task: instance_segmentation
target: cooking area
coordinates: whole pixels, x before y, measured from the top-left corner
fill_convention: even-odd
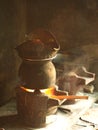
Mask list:
[[[57,2],[56,3],[51,1],[46,2],[34,1],[18,1],[14,0],[15,1],[7,3],[5,9],[5,2],[1,2],[4,15],[1,14],[3,19],[1,23],[3,24],[3,20],[7,17],[8,18],[8,22],[5,27],[3,25],[1,36],[0,34],[1,41],[5,42],[1,47],[1,53],[0,57],[1,62],[0,75],[0,119],[0,129],[3,130],[44,130],[49,130],[53,129],[62,130],[80,130],[85,129],[98,130],[98,119],[97,121],[98,113],[98,71],[97,64],[98,56],[97,47],[98,49],[97,40],[97,29],[96,29],[98,21],[97,14],[97,9],[98,1],[86,0],[86,2],[78,0],[74,2],[71,0],[68,1],[66,0],[61,3]],[[9,20],[9,17],[12,13],[12,16]],[[16,19],[17,15],[20,19]],[[6,12],[8,8],[10,11]],[[10,29],[8,28],[8,24],[9,24]]]

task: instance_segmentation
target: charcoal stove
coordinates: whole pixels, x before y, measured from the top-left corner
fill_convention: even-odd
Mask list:
[[[57,108],[63,100],[69,99],[73,100],[74,99],[88,99],[88,96],[76,96],[74,95],[70,96],[67,92],[59,90],[58,86],[56,86],[56,69],[53,63],[53,59],[57,56],[57,53],[60,48],[60,47],[53,34],[46,30],[40,29],[33,31],[33,33],[29,34],[25,42],[24,42],[16,47],[18,54],[22,60],[21,64],[20,65],[18,73],[20,81],[16,88],[16,92],[17,106],[18,116],[21,121],[28,126],[34,128],[38,128],[46,126],[46,121],[47,113],[49,114],[56,112]],[[53,109],[52,113],[51,110],[49,113],[49,108]]]
[[[39,30],[34,30],[33,33],[29,34],[25,42],[24,42],[18,46],[16,48],[17,51],[22,60],[22,62],[19,68],[19,76],[20,80],[19,84],[16,88],[17,105],[17,109],[19,117],[26,125],[36,128],[37,127],[44,127],[46,124],[46,118],[48,103],[48,96],[41,92],[42,89],[46,89],[50,87],[51,86],[55,85],[56,77],[56,73],[55,68],[52,62],[51,61],[56,55],[60,47],[59,46],[53,34],[46,30],[42,29],[37,29]]]

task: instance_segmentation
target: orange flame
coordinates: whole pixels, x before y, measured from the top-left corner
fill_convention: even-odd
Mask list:
[[[88,96],[80,96],[72,95],[68,95],[68,93],[60,90],[56,90],[56,87],[50,87],[50,88],[43,90],[39,90],[42,92],[43,92],[50,98],[61,100],[68,99],[88,99]],[[34,90],[26,88],[22,86],[21,85],[21,89],[28,92],[34,92]]]
[[[46,94],[51,98],[62,100],[67,99],[88,99],[88,96],[80,96],[72,95],[68,95],[68,93],[63,91],[57,90],[55,90],[57,89],[53,87],[45,90],[45,94]]]
[[[34,92],[34,89],[29,89],[25,87],[21,86],[21,89],[28,92]]]

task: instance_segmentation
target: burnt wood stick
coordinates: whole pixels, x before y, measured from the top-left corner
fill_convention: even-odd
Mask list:
[[[58,95],[60,96],[55,95],[51,95],[50,98],[53,98],[61,100],[66,99],[88,99],[88,96],[82,96],[70,95],[66,96],[68,95]]]

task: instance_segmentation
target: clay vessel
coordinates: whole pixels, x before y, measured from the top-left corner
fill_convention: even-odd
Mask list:
[[[40,89],[44,89],[50,86],[55,84],[56,80],[56,72],[55,68],[53,64],[50,60],[48,61],[25,61],[27,60],[23,61],[21,65],[20,64],[19,73],[20,83],[21,85],[27,87],[25,88],[34,89],[38,88]]]

